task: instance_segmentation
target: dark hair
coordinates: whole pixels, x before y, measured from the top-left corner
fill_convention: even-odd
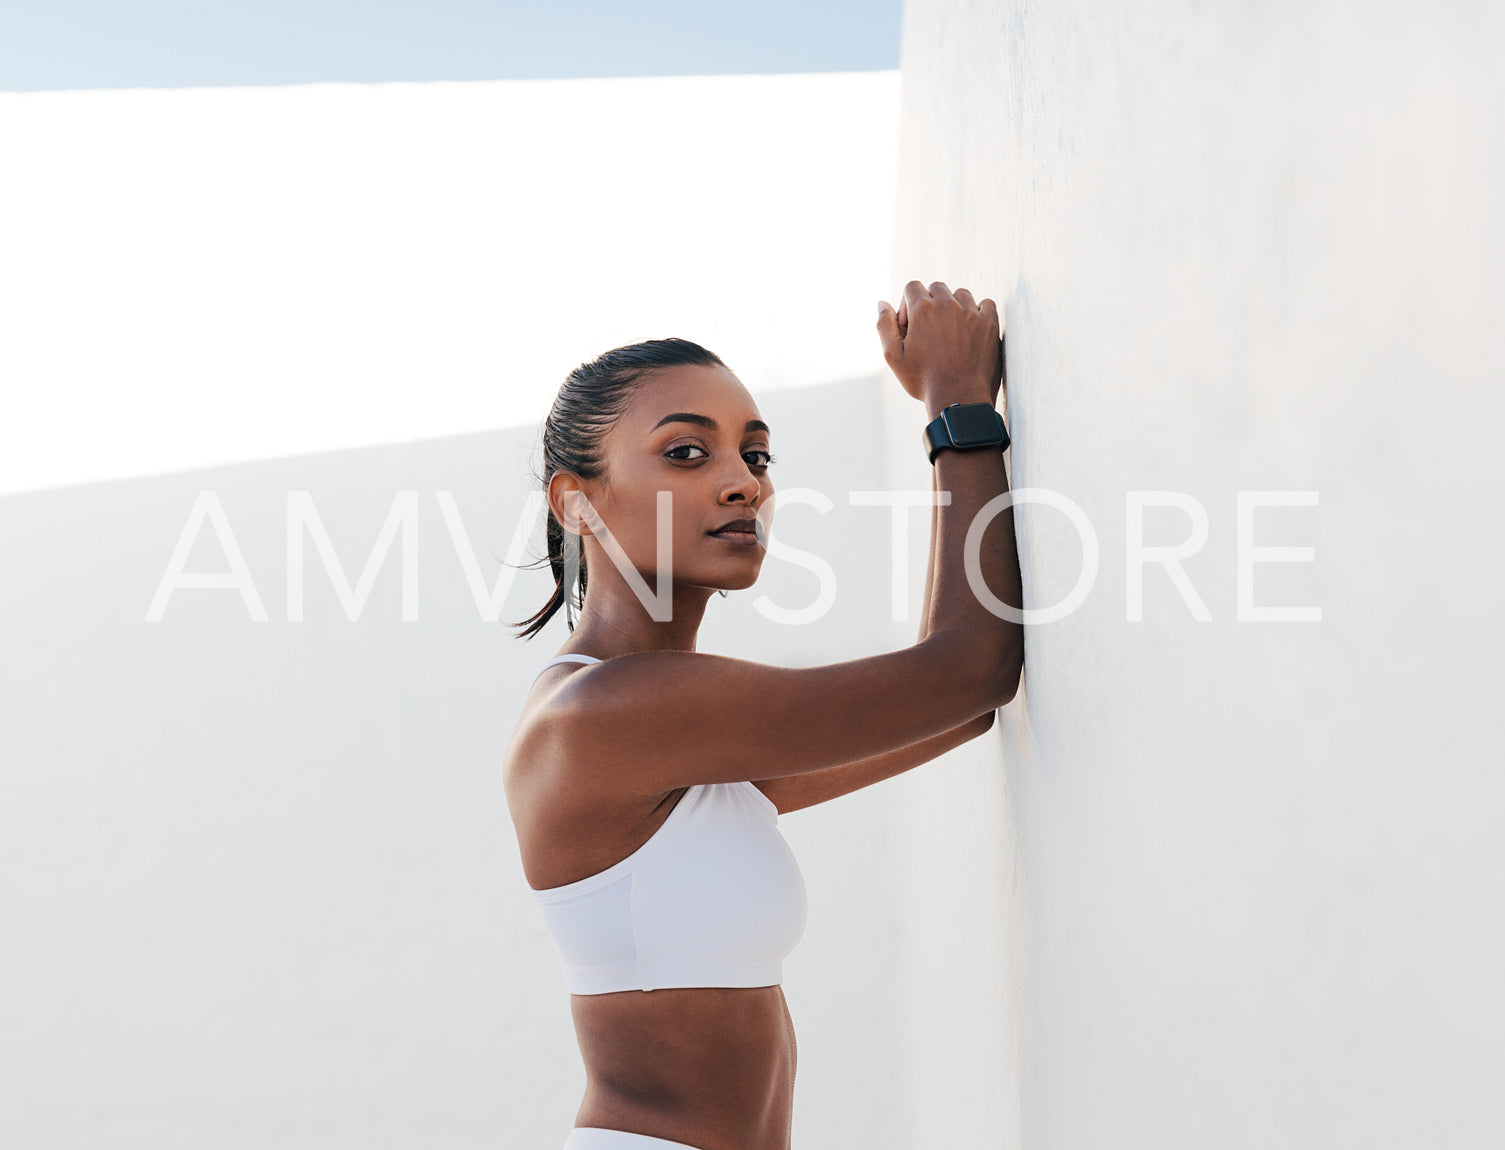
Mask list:
[[[542,427],[543,474],[534,474],[545,492],[554,473],[565,469],[587,479],[597,478],[605,471],[599,446],[635,393],[642,375],[652,369],[679,365],[726,366],[718,356],[696,343],[678,338],[652,340],[619,347],[573,369],[561,386]],[[574,628],[573,610],[582,608],[587,585],[587,572],[582,548],[578,563],[578,597],[575,587],[566,588],[565,534],[550,508],[546,526],[547,559],[556,580],[555,592],[541,609],[527,619],[509,626],[523,628],[516,637],[531,640],[563,605],[569,630]],[[522,566],[538,567],[543,559]]]

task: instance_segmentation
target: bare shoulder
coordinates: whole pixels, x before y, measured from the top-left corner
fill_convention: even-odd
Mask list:
[[[571,663],[547,668],[532,684],[504,753],[503,774],[508,801],[515,818],[522,803],[559,775],[569,761],[561,755],[561,736],[568,726],[568,719],[555,702],[565,680],[572,676],[582,674],[601,664],[586,665]]]
[[[504,754],[503,773],[506,802],[516,831],[525,878],[533,890],[554,887],[597,872],[629,853],[663,816],[662,809],[671,795],[642,796],[612,785],[612,773],[592,770],[572,750],[565,735],[570,726],[555,702],[561,683],[539,681],[531,692]],[[544,675],[563,680],[598,665],[575,665],[554,677],[552,667]]]

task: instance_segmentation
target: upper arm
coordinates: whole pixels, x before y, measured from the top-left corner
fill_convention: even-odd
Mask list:
[[[626,792],[650,795],[693,784],[765,779],[812,772],[877,756],[945,732],[1000,704],[1000,672],[975,644],[952,633],[941,633],[897,652],[806,668],[787,668],[716,655],[677,651],[638,652],[575,671],[550,703],[551,721],[565,759],[590,771],[592,778],[610,777]]]

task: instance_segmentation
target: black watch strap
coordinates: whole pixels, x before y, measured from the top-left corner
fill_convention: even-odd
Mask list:
[[[937,454],[941,449],[972,450],[987,448],[1006,450],[1010,443],[1010,438],[1001,415],[991,403],[953,403],[942,409],[939,415],[926,426],[923,437],[928,457],[933,466]]]

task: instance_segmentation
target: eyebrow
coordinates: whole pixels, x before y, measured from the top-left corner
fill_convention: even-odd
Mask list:
[[[715,420],[707,416],[695,413],[685,412],[669,413],[659,420],[651,430],[655,431],[660,427],[672,422],[683,422],[699,425],[713,431],[717,430],[719,425]],[[759,430],[771,434],[771,430],[765,422],[756,419],[747,421],[743,433]]]

